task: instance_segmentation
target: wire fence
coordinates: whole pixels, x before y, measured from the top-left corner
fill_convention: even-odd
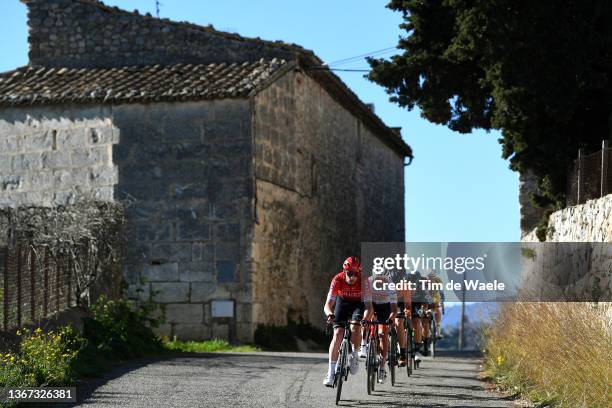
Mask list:
[[[42,208],[0,209],[0,321],[4,331],[35,322],[76,305],[88,305],[91,299],[101,293],[116,294],[120,289],[123,225],[121,209],[108,205],[79,206],[58,211]]]
[[[582,204],[589,200],[602,197],[612,192],[612,175],[609,170],[611,159],[612,161],[612,148],[609,148],[607,142],[603,142],[602,146],[602,150],[589,154],[584,154],[583,150],[579,150],[578,154],[578,158],[573,161],[568,170],[567,191],[566,198],[567,206]]]

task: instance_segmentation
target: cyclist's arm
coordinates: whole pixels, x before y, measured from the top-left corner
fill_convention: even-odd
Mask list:
[[[364,302],[366,309],[364,315],[364,320],[370,321],[368,320],[373,320],[374,314],[373,307],[371,301]]]
[[[334,314],[334,306],[336,301],[337,291],[333,282],[328,293],[324,307],[324,312],[327,317]]]

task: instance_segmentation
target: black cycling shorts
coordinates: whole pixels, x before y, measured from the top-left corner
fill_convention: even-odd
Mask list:
[[[411,312],[412,318],[415,318],[419,317],[418,312],[421,308],[422,306],[428,304],[424,302],[412,302]]]
[[[363,319],[365,308],[365,304],[361,301],[348,301],[338,297],[335,304],[334,313],[336,321],[355,321],[359,322]],[[334,327],[342,327],[339,325],[334,323]]]
[[[405,304],[402,300],[402,302],[398,302],[397,305],[398,309],[397,318],[405,318],[405,314],[404,310],[405,308]]]
[[[386,322],[389,318],[391,311],[391,307],[390,303],[384,303],[380,304],[374,303],[373,306],[374,311],[376,316],[376,320],[383,322]]]

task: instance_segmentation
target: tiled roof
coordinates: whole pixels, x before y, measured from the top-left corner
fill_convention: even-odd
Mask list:
[[[167,66],[160,65],[113,68],[54,68],[25,66],[18,69],[0,74],[0,106],[55,104],[60,103],[115,103],[190,100],[246,97],[251,91],[268,79],[282,67],[287,65],[287,61],[276,59],[262,61],[226,64],[179,64]]]

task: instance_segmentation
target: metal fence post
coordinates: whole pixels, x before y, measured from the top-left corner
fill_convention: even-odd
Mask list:
[[[30,317],[33,322],[36,320],[36,278],[35,280],[36,274],[36,255],[32,245],[29,247],[30,253],[30,309],[31,307],[30,313]]]
[[[602,143],[601,164],[601,171],[600,196],[602,197],[608,194],[607,188],[608,186],[607,180],[608,176],[608,141],[603,139]]]
[[[17,326],[21,328],[21,320],[22,286],[21,280],[22,266],[22,250],[20,242],[16,247],[17,263],[17,272],[16,276],[17,286]]]
[[[577,200],[576,204],[580,204],[581,202],[581,195],[582,191],[581,187],[582,179],[582,170],[583,172],[582,160],[584,155],[584,151],[581,147],[578,151],[577,166]]]
[[[10,264],[9,260],[10,252],[10,237],[5,248],[5,266],[3,280],[4,280],[3,285],[4,289],[3,298],[3,323],[4,331],[8,331],[8,324],[9,302],[9,270]],[[9,237],[11,232],[11,230],[9,226]]]

